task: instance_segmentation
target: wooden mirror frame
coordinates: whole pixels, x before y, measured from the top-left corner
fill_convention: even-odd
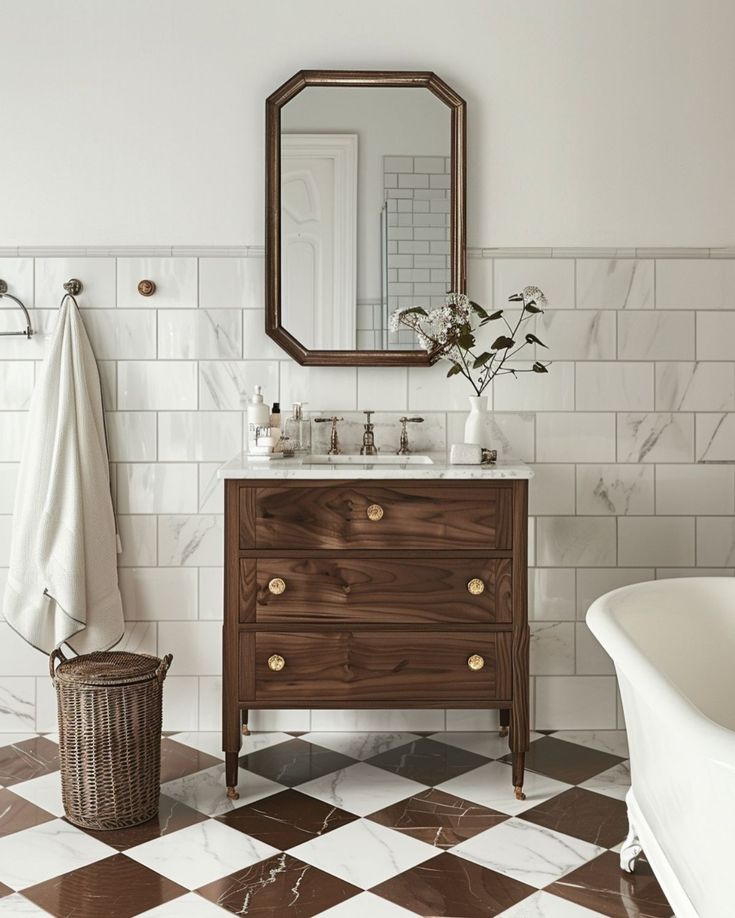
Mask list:
[[[307,86],[386,87],[412,87],[428,89],[451,110],[451,127],[450,290],[466,293],[466,103],[454,90],[432,72],[396,71],[352,71],[304,70],[297,73],[266,99],[266,160],[265,317],[266,333],[300,364],[310,366],[428,366],[431,362],[424,351],[344,350],[311,350],[306,347],[282,326],[281,291],[281,109]]]

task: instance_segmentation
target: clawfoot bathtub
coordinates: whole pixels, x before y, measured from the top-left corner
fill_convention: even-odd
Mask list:
[[[663,580],[624,587],[598,598],[587,611],[587,624],[614,661],[619,682],[630,748],[632,786],[627,796],[630,832],[621,852],[621,867],[631,872],[642,849],[678,918],[724,918],[735,915],[735,578],[716,577]]]

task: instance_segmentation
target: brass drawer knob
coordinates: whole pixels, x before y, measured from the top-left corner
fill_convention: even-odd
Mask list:
[[[484,668],[485,664],[485,659],[479,654],[473,654],[467,658],[467,664],[470,670],[475,671],[479,671]]]
[[[380,505],[376,504],[371,504],[367,509],[367,516],[369,520],[374,521],[378,521],[383,518],[384,513],[383,509]]]
[[[483,593],[485,589],[485,585],[482,579],[478,578],[473,578],[467,583],[467,587],[468,591],[471,595],[479,595]]]
[[[271,579],[268,584],[268,589],[271,594],[276,595],[280,595],[284,593],[286,589],[286,585],[285,581],[281,578],[276,577]]]
[[[267,664],[270,670],[274,672],[278,672],[282,670],[285,666],[285,661],[284,657],[278,654],[272,654],[268,659]]]

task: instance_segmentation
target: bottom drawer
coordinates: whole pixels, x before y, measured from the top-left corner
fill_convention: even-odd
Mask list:
[[[322,633],[242,632],[240,636],[240,700],[294,707],[328,707],[330,703],[415,701],[419,702],[486,701],[511,699],[510,632],[428,632],[342,631]]]

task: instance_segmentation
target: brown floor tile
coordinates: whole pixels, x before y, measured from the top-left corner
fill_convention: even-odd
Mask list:
[[[163,783],[183,777],[216,765],[221,764],[222,760],[206,753],[164,737],[161,744],[161,783]]]
[[[249,805],[237,808],[217,818],[222,822],[281,850],[285,850],[303,842],[308,841],[355,820],[357,816],[294,790],[290,789]]]
[[[43,737],[39,736],[8,746],[0,747],[0,785],[8,786],[59,770],[58,745]]]
[[[2,883],[0,883],[0,898],[13,894],[14,891],[9,887]]]
[[[584,840],[609,849],[624,840],[628,830],[627,809],[623,801],[583,789],[575,787],[546,801],[520,815],[522,819]]]
[[[443,916],[461,916],[465,918],[491,918],[536,892],[535,888],[446,852],[439,855],[371,889],[372,892],[420,915]]]
[[[186,889],[120,853],[24,890],[23,895],[57,918],[129,918],[186,893]]]
[[[355,759],[299,739],[293,739],[240,757],[239,762],[240,767],[250,770],[262,776],[286,786],[292,787],[356,763]]]
[[[475,753],[424,737],[418,740],[387,751],[367,760],[370,765],[376,766],[427,785],[436,785],[480,766],[488,764],[488,759]]]
[[[9,790],[0,789],[0,838],[7,835],[53,820],[54,816],[50,813],[40,808]]]
[[[120,851],[124,851],[132,847],[198,823],[207,819],[205,815],[166,795],[160,795],[159,812],[155,818],[136,826],[114,830],[101,830],[81,829],[87,834]]]
[[[531,743],[525,758],[525,767],[530,770],[570,784],[578,784],[626,760],[620,757],[549,736],[545,736]],[[499,761],[512,762],[512,755],[506,755]]]
[[[369,816],[370,820],[440,848],[449,848],[509,818],[507,815],[435,789],[430,790],[397,803]]]
[[[546,891],[612,918],[671,918],[672,911],[647,862],[640,857],[637,862],[635,874],[628,874],[619,869],[619,855],[612,852],[606,852],[547,887]]]
[[[205,898],[232,913],[273,917],[287,914],[291,918],[309,918],[361,892],[357,887],[283,853],[272,857],[200,888],[197,892]]]

